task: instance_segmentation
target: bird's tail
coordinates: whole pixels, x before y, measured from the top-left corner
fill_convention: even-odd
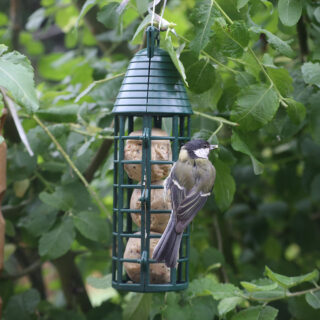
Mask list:
[[[172,268],[176,267],[181,240],[183,233],[177,233],[175,230],[174,217],[172,213],[167,226],[159,241],[154,250],[152,258],[159,262],[165,262],[166,266]]]

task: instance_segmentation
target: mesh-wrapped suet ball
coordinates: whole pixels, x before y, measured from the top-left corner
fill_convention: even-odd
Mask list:
[[[164,263],[152,263],[149,265],[150,283],[156,284],[167,283],[170,281],[170,269],[166,267]],[[124,254],[124,259],[141,259],[141,238],[129,238],[126,247]],[[140,264],[138,263],[124,262],[124,267],[129,277],[133,282],[138,283],[140,280]],[[150,245],[149,256],[152,257],[153,252],[156,245],[160,239],[150,238]],[[159,233],[151,232],[154,236],[156,234],[160,235]],[[141,234],[139,232],[134,234]]]
[[[151,146],[151,160],[162,161],[172,161],[172,154],[170,142],[169,140],[152,140]],[[125,146],[124,153],[124,159],[137,161],[142,159],[142,140],[132,140],[128,139]],[[171,164],[155,164],[151,166],[151,181],[159,180],[167,177],[169,173],[171,168]],[[124,168],[130,178],[135,181],[141,181],[141,164],[125,164]],[[167,136],[166,132],[160,129],[152,129],[152,136]],[[134,131],[128,136],[142,136],[142,131]]]
[[[150,204],[150,210],[171,210],[171,200],[166,196],[166,200],[163,193],[163,189],[151,189]],[[170,217],[170,213],[160,213],[158,214],[152,213],[150,217],[150,230],[153,231],[163,233],[166,227]],[[130,205],[130,209],[137,210],[141,210],[141,201],[139,200],[141,197],[141,189],[134,189],[131,198]],[[137,226],[141,226],[141,213],[131,213],[132,219]],[[164,180],[159,180],[161,181],[156,181],[151,184],[155,185],[163,185]]]

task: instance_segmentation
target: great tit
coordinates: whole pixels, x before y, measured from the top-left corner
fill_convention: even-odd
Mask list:
[[[219,145],[210,145],[207,141],[198,139],[187,142],[180,150],[178,161],[174,163],[169,175],[164,182],[164,188],[165,196],[170,191],[172,207],[172,212],[167,226],[158,243],[153,252],[153,258],[158,262],[165,262],[166,266],[172,268],[176,267],[178,257],[178,253],[183,232],[193,219],[199,210],[203,207],[211,193],[214,184],[216,173],[214,166],[208,159],[209,154],[211,150],[216,149]]]

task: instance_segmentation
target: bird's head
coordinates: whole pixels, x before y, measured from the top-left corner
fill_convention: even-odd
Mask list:
[[[208,142],[205,140],[200,139],[196,139],[188,142],[183,146],[183,149],[187,150],[189,156],[193,159],[201,158],[208,159],[208,156],[211,150],[218,148],[218,145],[212,145]]]

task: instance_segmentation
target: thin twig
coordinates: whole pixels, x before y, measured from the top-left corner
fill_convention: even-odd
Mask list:
[[[27,275],[31,273],[41,267],[42,263],[42,261],[41,260],[37,260],[29,266],[21,271],[15,274],[9,274],[0,276],[0,280],[17,279]]]
[[[211,116],[207,114],[201,112],[195,111],[193,111],[194,113],[195,114],[209,119],[220,123],[224,123],[231,126],[239,126],[239,124],[228,120],[221,117],[213,116]]]
[[[37,171],[35,171],[35,177],[39,179],[43,184],[50,192],[54,192],[54,189],[48,181]]]
[[[320,287],[315,287],[317,288],[313,288],[305,290],[294,292],[292,293],[287,291],[281,296],[276,297],[272,298],[259,298],[251,296],[243,295],[241,293],[241,297],[242,297],[245,299],[254,301],[263,302],[266,304],[270,302],[276,301],[278,300],[285,299],[293,297],[301,296],[309,293],[313,293],[319,291],[320,291]]]
[[[114,140],[114,137],[110,135],[111,136],[105,136],[98,134],[94,133],[90,133],[86,131],[78,129],[71,125],[70,126],[70,130],[77,133],[87,136],[94,137],[98,139],[107,140]]]
[[[125,73],[121,73],[116,75],[115,75],[111,77],[99,80],[93,82],[84,90],[75,98],[75,103],[76,103],[83,97],[89,93],[95,86],[99,84],[108,82],[115,79],[125,75]]]
[[[213,2],[218,9],[230,24],[233,24],[233,21],[232,20],[225,12],[215,0],[213,0]]]

